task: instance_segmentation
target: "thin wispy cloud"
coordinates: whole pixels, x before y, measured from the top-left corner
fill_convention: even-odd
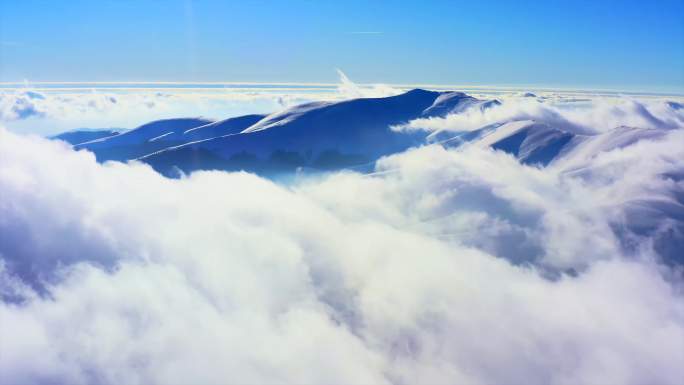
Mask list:
[[[348,32],[348,34],[357,35],[380,35],[385,33],[382,31],[351,31],[353,32]]]

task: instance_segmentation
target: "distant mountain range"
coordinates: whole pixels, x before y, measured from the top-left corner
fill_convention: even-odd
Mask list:
[[[495,101],[483,101],[459,92],[436,92],[416,89],[400,95],[383,98],[365,98],[334,102],[319,102],[304,104],[268,115],[248,115],[215,122],[197,118],[168,119],[148,123],[132,130],[113,135],[108,131],[90,140],[73,140],[66,137],[67,133],[54,137],[72,142],[75,149],[86,149],[95,153],[99,161],[115,160],[122,161],[137,159],[146,162],[165,175],[172,176],[201,169],[246,170],[269,176],[273,176],[298,170],[332,170],[344,168],[371,169],[374,162],[380,157],[425,144],[427,132],[419,131],[410,133],[395,131],[391,127],[418,118],[442,116],[476,106],[486,108],[499,103]]]
[[[199,118],[183,118],[154,121],[128,131],[104,130],[79,130],[65,133],[52,137],[72,143],[75,149],[85,149],[93,152],[99,161],[124,161],[136,159],[148,163],[160,173],[171,177],[197,170],[244,170],[270,177],[301,171],[313,172],[348,168],[364,171],[373,169],[375,161],[384,156],[427,144],[439,144],[449,147],[464,145],[488,146],[512,154],[523,163],[544,166],[554,163],[577,164],[596,153],[628,145],[641,139],[663,136],[664,130],[623,127],[601,134],[592,134],[566,127],[555,127],[545,122],[522,120],[493,124],[473,131],[461,132],[446,131],[431,133],[421,130],[398,130],[394,127],[418,118],[442,117],[474,108],[484,110],[500,104],[497,100],[481,100],[460,92],[439,92],[415,89],[400,95],[382,98],[364,98],[333,102],[316,102],[299,105],[268,115],[248,115],[215,121]]]

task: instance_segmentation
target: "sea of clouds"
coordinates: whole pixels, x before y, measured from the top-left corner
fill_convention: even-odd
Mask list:
[[[582,101],[573,109],[548,100],[518,97],[489,112],[478,111],[408,124],[407,129],[466,130],[504,119],[546,119],[600,132],[624,124],[668,130],[664,136],[598,155],[580,175],[560,166],[544,168],[525,166],[508,154],[472,145],[453,149],[427,146],[382,159],[373,175],[344,172],[300,178],[285,186],[248,173],[198,172],[180,179],[167,179],[139,162],[98,164],[91,153],[73,150],[64,143],[0,129],[0,383],[205,384],[311,383],[316,384],[681,384],[684,371],[684,277],[680,266],[662,259],[657,243],[682,230],[684,190],[684,134],[682,117],[667,102],[600,98]],[[649,231],[633,230],[634,217],[642,219]]]
[[[51,135],[74,129],[131,129],[154,120],[183,117],[202,117],[218,120],[240,115],[255,114],[266,114],[309,101],[328,100],[332,101],[360,97],[384,97],[401,93],[402,89],[381,85],[358,85],[352,82],[340,71],[340,83],[336,85],[287,84],[283,85],[251,84],[151,84],[147,85],[125,84],[40,84],[18,87],[0,86],[0,122],[7,128],[15,132]]]
[[[52,135],[72,129],[101,129],[106,128],[131,129],[154,120],[173,118],[181,116],[204,117],[214,119],[222,119],[233,116],[257,113],[267,113],[316,98],[324,98],[326,95],[287,92],[267,92],[225,91],[213,89],[135,89],[131,90],[111,89],[40,90],[24,89],[0,90],[0,121],[9,129],[16,132]]]

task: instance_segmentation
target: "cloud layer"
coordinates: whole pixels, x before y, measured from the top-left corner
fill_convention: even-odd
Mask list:
[[[92,153],[73,151],[62,143],[0,131],[0,291],[0,372],[5,383],[353,383],[402,384],[406,383],[679,384],[684,376],[684,295],[681,270],[663,263],[655,244],[659,233],[678,230],[668,215],[652,215],[655,231],[640,232],[627,226],[632,210],[654,201],[681,205],[684,141],[681,129],[671,131],[665,138],[602,154],[580,175],[559,167],[544,170],[523,166],[506,154],[472,146],[452,151],[433,145],[383,159],[374,175],[339,173],[282,186],[246,173],[199,172],[180,180],[165,179],[143,164],[96,163]]]
[[[622,97],[595,97],[580,99],[573,99],[566,96],[532,97],[501,97],[502,103],[485,109],[472,108],[458,114],[452,114],[442,118],[438,117],[414,120],[396,129],[414,130],[419,129],[431,131],[470,131],[495,123],[519,120],[532,120],[544,122],[558,128],[580,133],[589,133],[604,132],[622,126],[659,129],[684,128],[684,109],[680,103],[661,99],[637,99]]]
[[[129,129],[154,120],[185,116],[221,119],[232,116],[254,113],[268,113],[291,105],[308,101],[315,97],[320,98],[325,95],[308,95],[304,93],[274,92],[230,92],[217,90],[148,90],[112,90],[40,91],[22,90],[0,92],[0,121],[16,132],[50,135],[77,128],[120,128]]]
[[[43,85],[43,89],[21,88],[0,88],[0,122],[15,132],[50,135],[77,128],[133,128],[150,121],[185,116],[196,117],[200,116],[218,120],[240,115],[270,113],[298,104],[315,100],[336,100],[363,97],[381,97],[398,94],[401,90],[385,85],[356,85],[339,69],[340,85],[249,85],[225,85],[207,84],[203,85],[165,84],[157,85],[158,88],[143,88],[155,85],[133,84],[93,84],[89,89],[87,84],[63,85]]]

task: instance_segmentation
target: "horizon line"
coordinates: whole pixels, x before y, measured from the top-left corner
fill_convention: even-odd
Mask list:
[[[531,84],[506,84],[498,85],[476,84],[445,84],[423,83],[366,83],[354,82],[355,85],[362,87],[387,86],[405,89],[420,88],[445,89],[467,89],[487,91],[528,91],[582,93],[603,93],[639,95],[684,96],[684,89],[675,91],[652,91],[646,90],[640,91],[641,87],[633,86],[618,87],[612,86],[562,86]],[[280,86],[339,87],[340,82],[265,82],[243,81],[27,81],[14,81],[0,82],[0,87],[7,89],[21,89],[34,88],[38,85],[172,85],[209,85],[213,86],[228,85],[235,86],[239,85],[260,86]],[[194,89],[202,89],[201,86]]]

